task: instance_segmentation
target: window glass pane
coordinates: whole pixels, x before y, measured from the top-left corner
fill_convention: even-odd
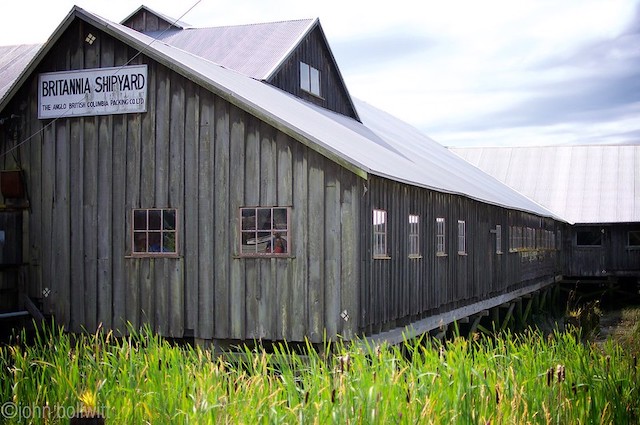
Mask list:
[[[629,246],[633,246],[638,247],[640,246],[640,231],[630,231],[629,234],[628,238],[628,242]]]
[[[287,208],[273,208],[273,219],[274,223],[273,228],[276,229],[283,230],[287,229]]]
[[[148,229],[151,230],[161,230],[161,211],[159,210],[149,210],[148,213]]]
[[[142,252],[146,252],[147,250],[147,236],[146,232],[134,232],[134,252],[140,253]]]
[[[162,252],[175,253],[176,251],[176,245],[175,240],[176,236],[175,232],[164,232],[163,236],[162,251]]]
[[[257,210],[258,220],[258,229],[263,230],[271,230],[272,228],[271,215],[271,209],[267,209],[263,208]]]
[[[145,210],[134,210],[134,230],[147,230],[147,211]]]
[[[171,209],[167,210],[163,210],[163,229],[166,230],[175,230],[176,212],[175,210]]]
[[[270,252],[277,254],[286,253],[287,251],[287,233],[276,232],[271,240],[270,246],[268,247]]]
[[[300,66],[300,81],[301,87],[303,90],[310,91],[311,89],[310,78],[309,65],[301,61]]]
[[[255,209],[242,209],[242,221],[241,226],[243,231],[246,230],[256,230],[256,213]]]
[[[600,229],[591,229],[587,230],[577,231],[576,238],[577,245],[582,246],[600,246],[602,243],[602,234]]]
[[[318,69],[311,67],[310,68],[310,89],[311,93],[312,93],[319,96],[320,94],[320,73]]]
[[[149,232],[148,235],[148,252],[152,252],[156,253],[161,252],[161,232]]]

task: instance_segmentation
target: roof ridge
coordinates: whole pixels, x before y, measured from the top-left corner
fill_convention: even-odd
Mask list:
[[[193,26],[183,29],[186,30],[191,30],[214,29],[232,28],[241,27],[258,26],[265,25],[269,25],[285,23],[300,22],[313,22],[318,18],[299,18],[301,19],[282,20],[262,22],[252,23],[248,23],[231,25],[209,26],[201,27]]]

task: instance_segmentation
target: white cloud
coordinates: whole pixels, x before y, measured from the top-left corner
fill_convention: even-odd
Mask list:
[[[413,124],[444,144],[476,144],[498,139],[516,144],[535,139],[537,144],[557,143],[602,137],[627,141],[640,126],[625,118],[631,99],[618,87],[629,81],[640,64],[640,44],[637,37],[619,37],[640,9],[638,0],[529,0],[523,1],[501,0],[427,0],[399,0],[391,2],[328,0],[321,2],[237,0],[233,2],[203,0],[183,20],[197,26],[213,26],[314,17],[319,17],[352,94]],[[68,0],[44,1],[25,0],[3,4],[4,25],[0,29],[0,44],[42,42],[50,35],[76,2],[85,9],[111,20],[120,21],[139,6],[129,0]],[[147,0],[143,3],[157,11],[177,18],[195,2],[182,3],[168,0]],[[550,122],[548,110],[557,108],[557,116],[583,120],[578,127],[575,122]],[[592,113],[592,125],[587,122],[587,111]],[[588,108],[579,102],[592,102]]]

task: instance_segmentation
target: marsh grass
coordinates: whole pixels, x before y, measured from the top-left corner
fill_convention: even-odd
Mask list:
[[[72,337],[53,326],[38,332],[32,344],[0,346],[0,403],[10,402],[24,406],[74,406],[88,403],[105,415],[108,423],[274,423],[335,423],[370,424],[405,423],[483,423],[501,424],[524,423],[638,423],[640,411],[639,377],[636,356],[613,341],[597,347],[582,342],[578,332],[544,334],[532,331],[517,335],[506,333],[495,338],[479,337],[474,340],[459,338],[443,343],[420,338],[397,347],[369,345],[365,342],[348,346],[326,343],[322,355],[310,346],[301,353],[284,344],[275,346],[270,353],[258,348],[243,348],[232,354],[217,356],[199,347],[173,345],[144,328],[125,338],[115,338],[109,333],[88,334]],[[50,415],[44,418],[30,418],[22,423],[65,423],[64,419]],[[21,422],[5,417],[8,423]]]

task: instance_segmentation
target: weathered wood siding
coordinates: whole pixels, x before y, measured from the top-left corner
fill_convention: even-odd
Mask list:
[[[141,54],[132,63],[148,65],[148,109],[147,113],[38,121],[37,116],[37,73],[122,65],[137,53],[80,20],[75,22],[62,36],[9,108],[22,114],[22,133],[37,135],[18,149],[29,188],[29,248],[30,276],[46,311],[74,332],[99,326],[123,330],[128,321],[135,327],[147,324],[163,335],[180,337],[188,333],[202,339],[261,339],[301,341],[307,336],[320,343],[325,335],[353,337],[357,330],[358,240],[362,179],[223,99]],[[243,206],[291,206],[291,256],[287,258],[239,258],[238,253],[239,208]],[[179,258],[131,258],[131,212],[133,208],[178,208]],[[98,37],[92,45],[82,42],[89,31]],[[345,309],[351,316],[347,322],[340,315]],[[52,291],[46,298],[41,294],[44,287]],[[4,138],[3,147],[15,143]]]
[[[271,84],[310,102],[328,109],[353,118],[357,116],[347,90],[341,79],[332,56],[325,42],[320,29],[317,25],[291,54],[272,77],[267,82]],[[320,71],[320,96],[316,96],[301,89],[300,74],[300,62],[304,62]]]
[[[571,228],[564,239],[564,248],[567,253],[565,267],[567,275],[573,277],[639,276],[640,276],[640,247],[628,246],[628,232],[633,231],[640,231],[640,224],[632,223],[623,223],[619,224],[577,225]],[[598,246],[577,246],[577,232],[585,230],[593,230],[597,232],[602,232],[602,244]]]
[[[363,333],[374,333],[404,325],[417,319],[444,312],[506,292],[520,288],[541,279],[551,279],[562,273],[557,250],[539,249],[522,252],[509,252],[509,225],[532,226],[555,231],[555,221],[482,203],[463,197],[410,186],[382,178],[370,177],[368,189],[362,201],[363,205],[360,218],[362,228],[360,244],[362,248],[361,255],[360,320]],[[388,259],[374,259],[372,255],[372,209],[387,210],[387,235]],[[408,258],[408,214],[417,214],[420,218],[420,246],[421,258]],[[446,219],[446,255],[436,256],[436,220],[439,216]],[[458,220],[464,220],[466,229],[466,255],[458,254]],[[502,254],[496,253],[496,225],[501,225]]]
[[[162,31],[172,27],[172,23],[154,13],[152,13],[144,8],[142,8],[123,22],[123,25],[127,26],[137,31],[141,32]]]

